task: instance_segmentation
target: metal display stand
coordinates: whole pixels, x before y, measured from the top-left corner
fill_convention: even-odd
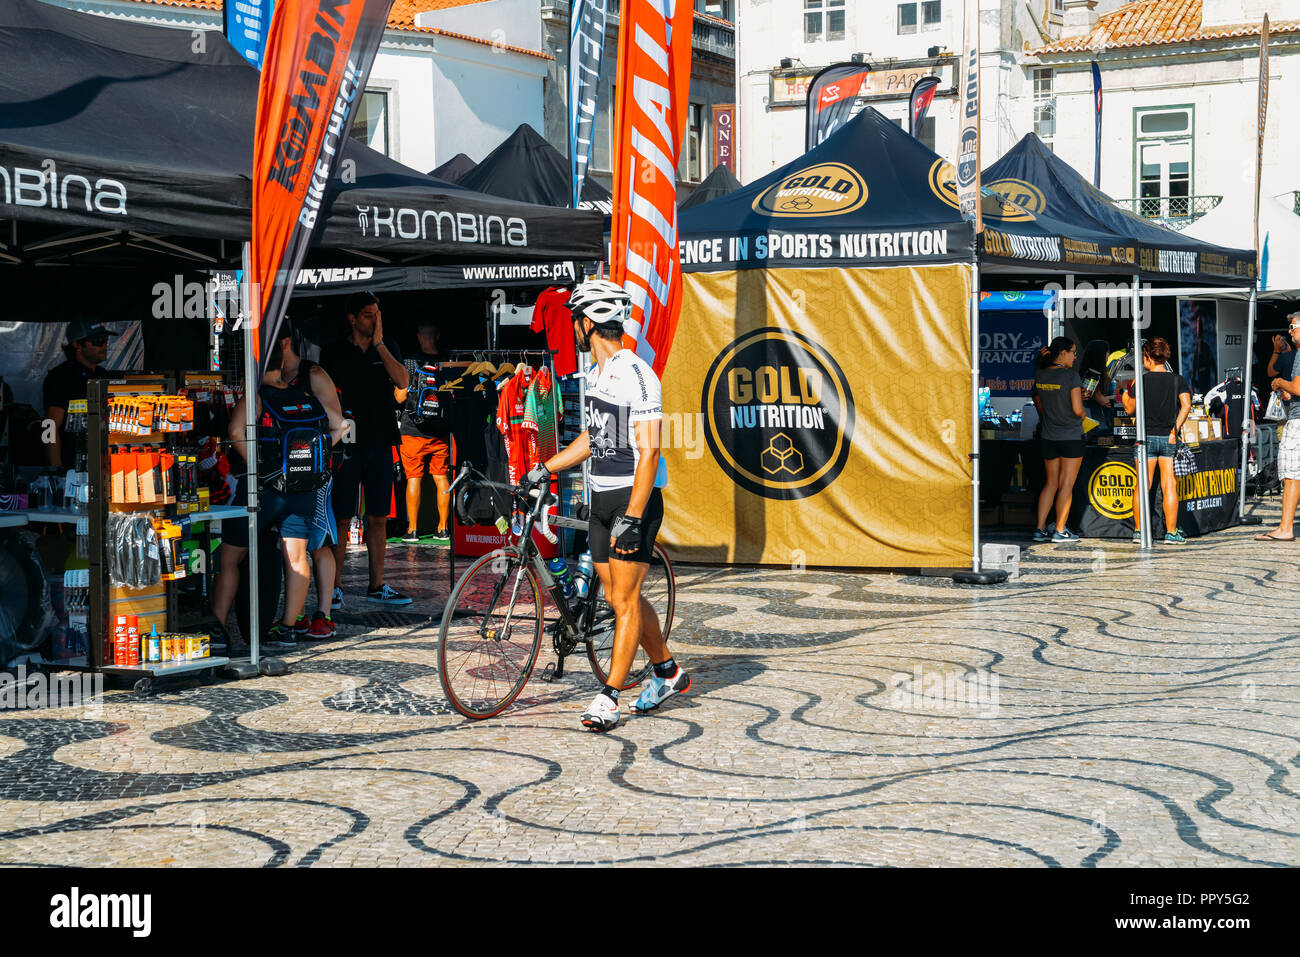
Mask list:
[[[163,511],[171,521],[184,525],[199,521],[247,516],[243,508],[224,506],[197,513],[179,513],[175,503],[151,503],[136,507],[117,505],[111,501],[110,450],[118,445],[175,448],[175,438],[186,433],[162,433],[140,436],[123,436],[123,441],[113,441],[108,430],[108,404],[111,398],[125,395],[172,394],[178,386],[171,375],[141,375],[128,378],[92,380],[88,383],[87,467],[89,476],[90,590],[89,639],[86,663],[58,662],[54,666],[74,670],[88,670],[135,680],[135,691],[147,694],[155,678],[209,671],[226,666],[230,659],[222,656],[166,663],[141,661],[138,665],[113,662],[110,622],[116,607],[129,607],[131,603],[148,603],[157,599],[128,597],[110,582],[106,533],[109,515],[115,512]],[[177,619],[178,610],[176,580],[160,582],[164,592],[162,615],[166,623]]]

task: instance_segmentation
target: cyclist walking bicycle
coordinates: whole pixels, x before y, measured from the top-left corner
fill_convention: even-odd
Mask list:
[[[655,484],[659,469],[662,403],[660,382],[649,365],[622,344],[623,322],[629,312],[630,298],[621,286],[605,280],[588,280],[577,287],[568,302],[581,351],[592,353],[597,363],[588,371],[585,416],[588,428],[567,448],[529,471],[524,486],[548,488],[552,474],[591,461],[589,472],[591,492],[589,546],[595,568],[616,621],[613,651],[604,687],[581,717],[582,725],[595,732],[609,731],[620,723],[619,690],[625,683],[639,644],[652,662],[655,672],[632,707],[637,712],[652,711],[673,695],[687,692],[692,682],[671,656],[654,608],[641,594],[663,515],[662,494]]]

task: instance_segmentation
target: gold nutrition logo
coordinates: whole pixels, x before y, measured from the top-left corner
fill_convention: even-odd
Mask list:
[[[806,217],[844,214],[859,209],[867,203],[868,188],[858,173],[846,165],[837,163],[824,163],[798,171],[770,187],[755,199],[752,208],[756,211],[779,217]]]
[[[770,327],[743,334],[719,353],[706,375],[701,401],[706,424],[706,438],[716,462],[736,484],[758,495],[779,500],[801,499],[816,494],[834,482],[844,468],[852,443],[855,411],[848,379],[838,364],[823,347],[793,331]]]
[[[1016,202],[1007,200],[1001,195],[990,195],[986,193],[982,199],[982,213],[984,218],[1002,222],[1023,222],[1036,220],[1035,211]],[[956,184],[956,173],[951,163],[941,158],[933,163],[928,174],[928,181],[933,194],[953,209],[961,210]],[[983,184],[985,190],[996,191],[996,185]]]
[[[988,183],[988,188],[1004,197],[1014,204],[1033,214],[1041,214],[1045,212],[1046,203],[1045,196],[1041,189],[1023,180],[1012,178],[1007,178]]]
[[[1132,516],[1134,508],[1134,495],[1137,473],[1133,467],[1123,463],[1111,461],[1104,464],[1095,470],[1090,477],[1088,485],[1089,501],[1098,512],[1111,519],[1123,519]]]

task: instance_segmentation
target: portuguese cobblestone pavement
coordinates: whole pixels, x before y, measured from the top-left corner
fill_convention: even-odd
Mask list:
[[[388,581],[420,598],[408,608],[378,611],[351,597],[337,639],[285,654],[291,670],[283,677],[162,688],[148,698],[111,690],[98,713],[70,708],[0,712],[0,864],[313,866],[587,863],[1117,866],[1286,865],[1300,863],[1300,712],[1295,607],[1300,590],[1300,545],[1257,545],[1252,530],[1236,529],[1143,556],[1129,543],[1031,546],[1019,580],[996,588],[959,587],[941,578],[782,569],[681,567],[672,648],[695,677],[692,693],[600,737],[581,730],[577,718],[597,687],[584,660],[551,685],[534,678],[520,702],[495,719],[469,723],[447,707],[437,680],[434,612],[446,596],[446,573],[431,547],[393,546]],[[360,552],[350,558],[349,583],[360,586]]]

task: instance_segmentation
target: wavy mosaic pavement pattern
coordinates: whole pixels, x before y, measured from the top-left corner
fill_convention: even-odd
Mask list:
[[[960,587],[944,578],[787,569],[681,567],[673,648],[694,676],[693,693],[598,737],[581,730],[576,718],[597,688],[584,659],[553,684],[538,678],[552,656],[546,645],[524,697],[498,719],[468,723],[448,708],[438,683],[433,615],[447,592],[445,567],[430,548],[391,548],[388,582],[419,599],[403,610],[348,607],[335,640],[288,653],[289,675],[246,682],[172,687],[148,699],[111,692],[99,710],[0,711],[0,863],[15,865],[201,865],[278,866],[662,863],[688,865],[1286,866],[1300,863],[1300,650],[1292,610],[1300,600],[1300,546],[1257,546],[1250,530],[1239,529],[1142,556],[1129,543],[1033,546],[1018,581],[996,588]],[[359,585],[360,554],[349,565],[348,585]]]

